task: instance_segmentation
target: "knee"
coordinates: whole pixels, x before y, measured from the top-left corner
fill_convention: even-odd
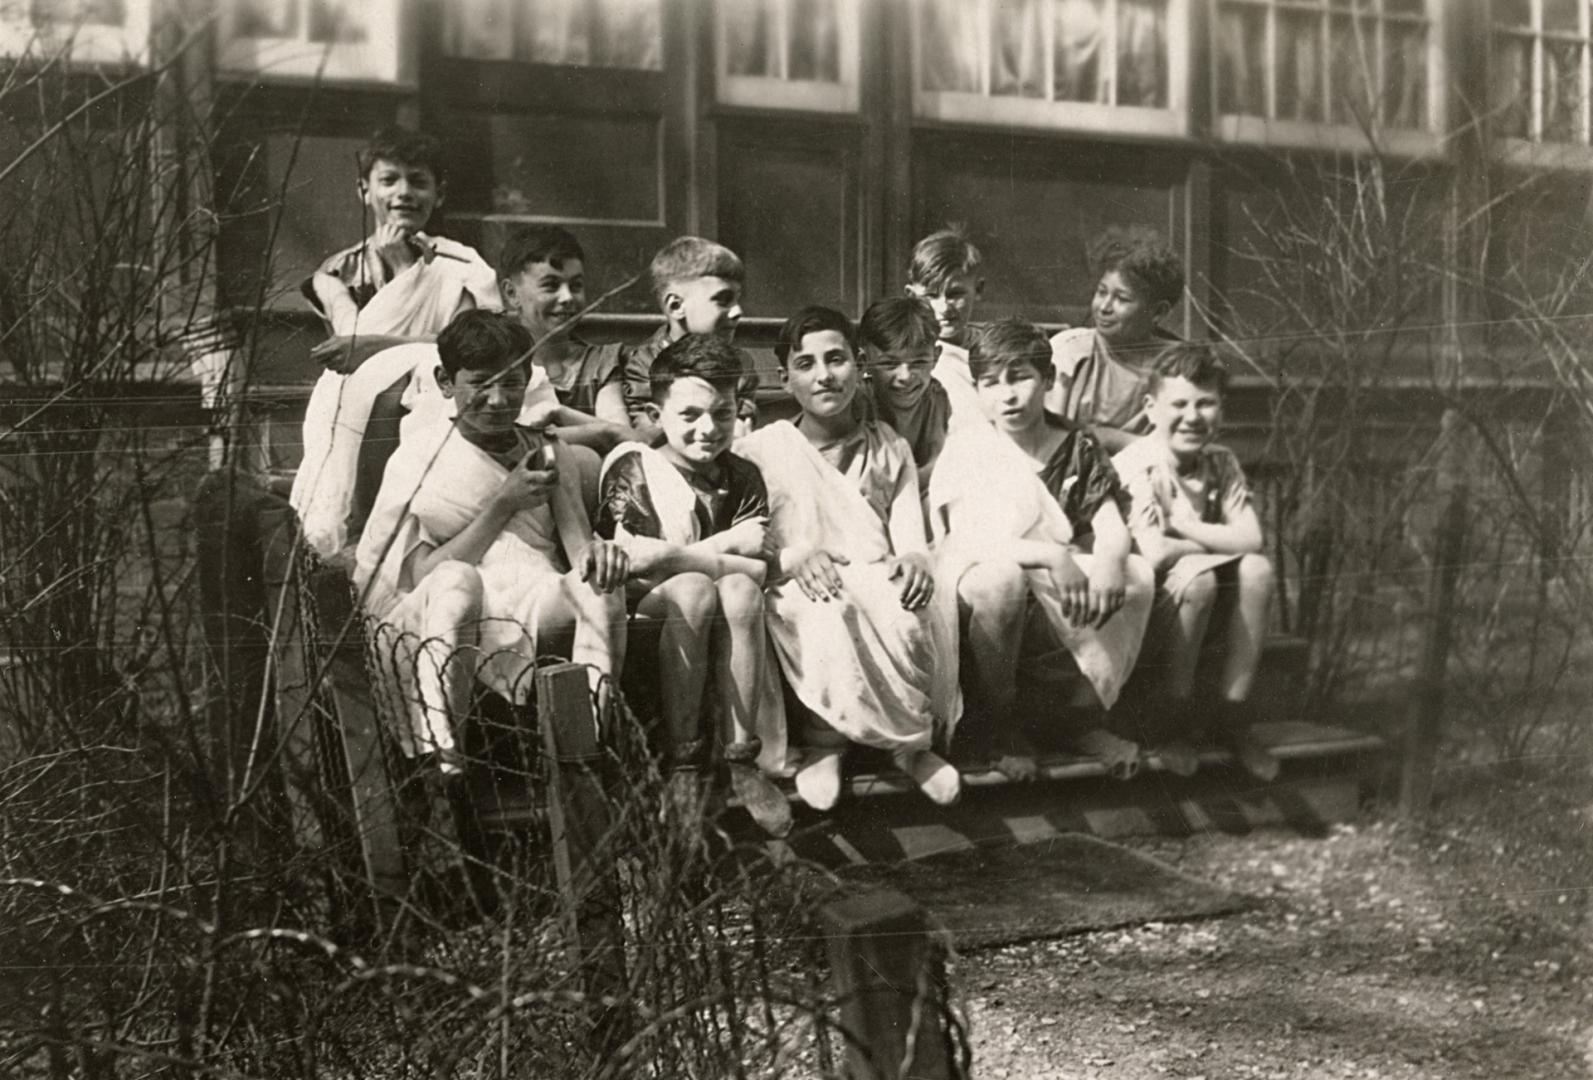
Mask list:
[[[1154,593],[1155,585],[1155,576],[1148,561],[1140,555],[1132,554],[1126,558],[1124,569],[1125,593],[1128,602],[1140,602],[1149,603]]]
[[[702,573],[684,573],[671,578],[664,586],[666,593],[666,603],[671,618],[681,620],[692,626],[703,626],[717,614],[719,599],[714,580]]]
[[[434,591],[438,604],[451,613],[466,615],[479,614],[483,602],[484,586],[479,569],[474,565],[458,560],[447,560],[434,567],[426,577]]]
[[[716,587],[720,611],[729,623],[739,626],[751,624],[762,618],[764,611],[764,602],[762,590],[752,578],[742,574],[733,574],[717,580]]]
[[[1270,596],[1275,589],[1275,571],[1269,559],[1259,554],[1246,554],[1238,561],[1237,573],[1240,590],[1248,596]]]
[[[1210,608],[1216,599],[1218,584],[1215,574],[1208,570],[1195,575],[1184,588],[1180,597],[1180,604],[1186,608],[1204,609]]]
[[[965,572],[958,584],[959,605],[965,613],[981,613],[989,611],[1003,611],[1016,608],[1024,599],[1027,584],[1023,569],[1015,562],[986,562],[974,565]]]

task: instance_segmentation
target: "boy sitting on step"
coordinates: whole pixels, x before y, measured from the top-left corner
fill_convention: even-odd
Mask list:
[[[1129,529],[1158,578],[1148,647],[1165,654],[1168,707],[1175,714],[1187,715],[1205,643],[1220,643],[1222,656],[1216,682],[1217,739],[1234,751],[1242,767],[1260,780],[1275,779],[1281,767],[1276,757],[1249,732],[1253,713],[1248,703],[1267,630],[1274,583],[1273,567],[1263,553],[1263,533],[1242,468],[1233,453],[1215,442],[1221,419],[1228,370],[1207,345],[1180,342],[1166,348],[1152,366],[1143,406],[1152,431],[1114,456],[1113,463],[1131,497]]]
[[[926,236],[915,245],[908,269],[906,290],[909,296],[928,303],[938,323],[937,359],[932,373],[945,388],[949,397],[951,427],[985,423],[968,363],[968,349],[974,334],[972,319],[975,303],[983,296],[982,255],[960,228],[947,228]]]
[[[927,489],[936,459],[944,445],[949,426],[951,407],[946,386],[932,374],[937,358],[938,323],[928,303],[909,297],[892,297],[875,302],[863,313],[858,332],[868,363],[868,381],[874,413],[906,441],[912,450],[921,489]]]
[[[769,834],[787,833],[792,822],[786,797],[759,769],[760,752],[769,763],[783,762],[785,737],[778,675],[767,647],[762,586],[767,570],[768,495],[759,468],[730,451],[739,384],[751,364],[740,350],[718,336],[693,333],[670,343],[652,363],[650,374],[656,418],[666,440],[655,450],[635,441],[620,444],[604,462],[598,531],[619,543],[630,555],[632,578],[627,589],[635,616],[660,622],[659,669],[662,710],[672,743],[671,801],[688,813],[702,801],[698,780],[708,749],[702,722],[705,691],[710,684],[728,728],[723,749],[735,798]]]

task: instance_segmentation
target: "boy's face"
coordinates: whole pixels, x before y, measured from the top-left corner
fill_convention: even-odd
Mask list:
[[[1156,391],[1146,395],[1146,411],[1156,437],[1164,441],[1177,457],[1186,458],[1196,455],[1215,437],[1221,420],[1222,408],[1221,395],[1215,387],[1201,387],[1182,377],[1164,378]]]
[[[546,261],[531,263],[512,276],[499,281],[506,311],[513,313],[538,341],[569,323],[585,304],[584,268],[581,259],[567,258],[559,268]]]
[[[455,401],[457,409],[456,425],[465,434],[500,435],[511,430],[523,404],[527,383],[527,373],[523,364],[517,364],[497,378],[494,371],[465,369],[451,379],[440,365],[436,372],[438,385],[444,395]]]
[[[987,417],[997,429],[1009,434],[1024,431],[1044,421],[1045,395],[1055,377],[1047,377],[1026,360],[1008,363],[993,372],[988,371],[977,381],[976,389],[982,409]]]
[[[804,335],[798,348],[788,358],[783,377],[787,387],[804,413],[823,419],[831,418],[843,414],[850,408],[857,391],[858,371],[854,355],[844,336],[834,330],[820,330]]]
[[[742,284],[713,275],[675,282],[664,297],[664,310],[667,318],[685,333],[713,334],[728,339],[732,338],[743,313],[740,302]]]
[[[374,162],[360,186],[361,197],[372,214],[376,226],[391,224],[411,233],[421,230],[443,201],[444,190],[430,167],[378,158]]]
[[[1134,282],[1119,271],[1111,270],[1102,275],[1092,300],[1091,311],[1095,328],[1102,338],[1115,345],[1136,345],[1145,343],[1153,337],[1158,322],[1171,308],[1165,301],[1151,302]]]
[[[933,346],[915,350],[885,351],[869,347],[867,352],[876,398],[895,409],[910,409],[920,401],[929,387],[932,369],[936,359]]]
[[[678,465],[691,470],[714,461],[730,444],[737,415],[737,402],[733,392],[717,388],[701,378],[686,376],[675,380],[670,386],[666,397],[658,406],[658,423],[667,441],[661,452]]]
[[[906,287],[909,294],[929,303],[939,324],[939,339],[965,347],[974,306],[982,291],[983,281],[971,274],[950,275],[935,291],[919,283],[911,283]]]

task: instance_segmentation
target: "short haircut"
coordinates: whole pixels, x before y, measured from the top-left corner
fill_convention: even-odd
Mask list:
[[[679,282],[712,276],[739,283],[743,282],[745,274],[741,259],[730,249],[716,242],[695,236],[683,236],[670,241],[654,255],[649,268],[650,279],[655,298],[661,304],[672,286]]]
[[[977,332],[969,348],[970,371],[976,381],[997,373],[1014,364],[1028,364],[1044,378],[1050,378],[1054,372],[1051,344],[1044,332],[1037,326],[1019,319],[1009,318],[988,324]]]
[[[786,368],[791,355],[800,350],[803,339],[812,332],[835,331],[842,335],[850,349],[855,352],[856,333],[851,322],[844,314],[830,308],[816,305],[806,307],[789,317],[781,327],[774,349],[777,358],[782,369]]]
[[[457,314],[438,335],[436,344],[441,365],[451,380],[465,370],[495,372],[505,369],[518,358],[526,355],[532,347],[532,335],[518,320],[503,313],[479,309],[470,309]]]
[[[1159,353],[1153,362],[1149,374],[1147,388],[1150,394],[1156,394],[1167,379],[1182,378],[1197,387],[1213,389],[1220,395],[1226,394],[1230,373],[1226,364],[1213,348],[1203,343],[1179,341],[1170,344]]]
[[[398,126],[388,126],[376,131],[358,157],[361,182],[367,180],[377,161],[384,160],[397,164],[428,168],[439,184],[446,180],[447,174],[443,149],[439,140],[429,134]]]
[[[751,363],[746,353],[717,334],[688,334],[668,344],[655,359],[649,373],[652,401],[662,406],[676,380],[689,377],[700,379],[718,391],[735,396],[741,395],[744,380],[751,369]]]
[[[893,297],[876,301],[864,313],[858,325],[858,337],[861,342],[882,352],[893,353],[925,349],[933,351],[938,339],[938,322],[929,303],[913,297]]]
[[[585,262],[584,250],[575,236],[567,230],[557,225],[537,224],[515,233],[508,239],[498,259],[498,273],[500,278],[506,279],[514,277],[531,265],[545,262],[560,270],[567,259]]]
[[[1153,303],[1160,301],[1172,306],[1177,304],[1182,297],[1185,281],[1182,262],[1177,254],[1154,229],[1142,226],[1108,228],[1091,242],[1088,253],[1091,266],[1097,279],[1112,271],[1122,274]]]
[[[933,233],[918,241],[913,250],[907,273],[907,281],[931,291],[939,290],[952,276],[976,274],[983,262],[978,249],[967,237],[962,227],[953,226]]]

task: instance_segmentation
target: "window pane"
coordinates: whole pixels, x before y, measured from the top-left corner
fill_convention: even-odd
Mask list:
[[[454,0],[447,7],[443,38],[443,50],[448,55],[470,59],[509,60],[514,58],[515,31],[514,0]]]
[[[654,70],[662,70],[662,35],[660,21],[659,0],[598,0],[593,9],[593,63],[609,67]]]
[[[35,23],[43,25],[54,23],[77,24],[120,27],[126,20],[125,5],[119,0],[33,0],[30,15]]]
[[[1265,67],[1266,13],[1264,9],[1248,5],[1224,4],[1218,14],[1218,108],[1220,113],[1266,116],[1266,76]]]
[[[1117,45],[1118,63],[1117,104],[1164,108],[1168,103],[1166,0],[1119,0],[1118,37]]]
[[[1577,33],[1579,29],[1578,10],[1578,0],[1543,0],[1543,28],[1547,31]]]
[[[1384,11],[1391,14],[1402,15],[1425,15],[1425,0],[1384,0]],[[1513,0],[1496,0],[1496,3],[1509,3]]]
[[[1330,23],[1331,44],[1330,71],[1332,122],[1343,124],[1365,124],[1373,119],[1372,109],[1376,76],[1374,53],[1376,27],[1367,19],[1333,18]]]
[[[443,50],[448,55],[470,59],[526,61],[549,64],[659,69],[662,63],[658,0],[450,0],[444,5]]]
[[[1277,116],[1281,119],[1304,121],[1320,121],[1324,119],[1321,70],[1322,46],[1321,19],[1315,15],[1281,11],[1278,16],[1277,51]]]
[[[788,78],[832,82],[840,82],[839,18],[836,0],[789,0],[789,21],[788,28],[790,47],[788,70]]]
[[[1529,134],[1531,87],[1531,38],[1502,34],[1495,37],[1492,60],[1491,86],[1494,96],[1494,121],[1497,133],[1503,137],[1527,138]]]
[[[1101,57],[1105,30],[1105,0],[1058,0],[1055,7],[1054,99],[1063,101],[1108,102]]]
[[[309,0],[308,17],[309,40],[318,43],[342,42],[359,43],[367,41],[367,29],[363,7],[348,0]]]
[[[1501,25],[1518,26],[1524,28],[1530,27],[1532,21],[1530,0],[1493,0],[1492,10],[1494,21]]]
[[[1384,27],[1384,122],[1393,128],[1426,129],[1426,29],[1422,25],[1391,22]]]
[[[780,77],[781,71],[778,56],[777,0],[733,0],[722,5],[719,16],[725,20],[728,70],[730,74],[739,76]]]
[[[1547,141],[1562,142],[1580,141],[1581,87],[1580,59],[1582,46],[1576,43],[1544,41],[1543,129],[1542,138]]]
[[[979,50],[982,39],[980,6],[961,0],[923,0],[919,6],[921,47],[919,81],[924,90],[980,92]]]
[[[1049,0],[1019,0],[997,5],[993,8],[991,91],[994,95],[1045,98],[1044,47],[1043,19],[1049,7]]]
[[[298,32],[298,0],[235,0],[235,33],[241,37],[296,37]]]

